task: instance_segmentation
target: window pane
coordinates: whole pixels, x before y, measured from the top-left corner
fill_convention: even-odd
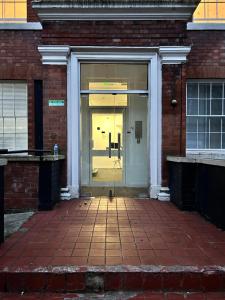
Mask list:
[[[223,92],[223,85],[221,84],[213,84],[212,87],[212,98],[222,98]]]
[[[198,98],[198,84],[194,84],[190,83],[192,84],[188,84],[187,91],[187,97],[190,98]]]
[[[198,120],[198,132],[209,132],[209,118],[199,117]]]
[[[210,84],[199,84],[199,98],[208,99],[210,99]]]
[[[4,134],[4,148],[12,150],[16,149],[15,148],[15,134]]]
[[[222,136],[222,148],[225,149],[225,133],[223,133]]]
[[[187,133],[187,148],[192,149],[197,149],[197,133]]]
[[[200,99],[199,102],[199,115],[209,115],[210,113],[210,101],[205,99]]]
[[[28,143],[27,134],[16,134],[15,141],[15,149],[20,150],[18,149],[27,150],[28,148]]]
[[[0,118],[0,134],[3,134],[3,118]]]
[[[187,117],[187,132],[197,132],[197,117]]]
[[[221,149],[221,134],[219,133],[210,133],[210,148],[213,149]]]
[[[16,99],[15,102],[15,116],[27,116],[27,101],[26,99],[28,98],[25,98],[21,99]]]
[[[198,133],[198,148],[201,149],[207,149],[209,146],[209,133]]]
[[[210,132],[221,132],[221,118],[210,118]]]
[[[225,132],[225,117],[222,117],[222,131]]]
[[[16,118],[16,133],[27,133],[27,118]]]
[[[4,133],[15,133],[15,119],[13,118],[4,118]]]
[[[222,113],[222,100],[218,99],[212,99],[211,104],[211,115],[221,115]]]
[[[190,115],[198,115],[198,100],[196,100],[190,99],[189,101],[188,99],[187,108],[187,114]]]
[[[27,1],[25,0],[0,0],[0,23],[16,22],[22,23],[20,22],[26,22],[27,16]]]
[[[100,64],[81,64],[81,90],[148,90],[148,64],[124,64],[102,63]]]
[[[0,134],[0,149],[4,149],[4,141],[3,134]]]

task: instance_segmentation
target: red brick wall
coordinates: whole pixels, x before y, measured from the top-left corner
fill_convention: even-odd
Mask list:
[[[44,23],[44,30],[42,34],[42,44],[61,44],[77,46],[78,45],[99,45],[101,46],[105,45],[122,46],[149,46],[170,45],[189,44],[189,43],[185,29],[186,24],[182,21],[75,21],[71,22],[48,22]]]
[[[39,172],[38,163],[32,162],[10,162],[10,160],[5,168],[5,185],[4,183],[5,189],[5,209],[37,209],[38,205],[38,180]]]
[[[162,167],[163,185],[168,186],[167,177],[168,179],[166,158],[169,155],[183,156],[185,153],[185,120],[186,108],[185,110],[186,102],[186,97],[185,92],[186,88],[186,67],[183,65],[164,65],[162,71],[163,76],[162,97],[162,156],[163,162]],[[177,105],[172,107],[171,103],[172,98],[177,100]]]
[[[225,31],[188,31],[188,37],[191,42],[192,48],[191,52],[189,56],[189,61],[187,65],[187,78],[221,78],[225,78]]]
[[[163,66],[163,140],[163,147],[162,151],[163,159],[163,184],[167,186],[167,170],[165,159],[167,155],[185,155],[185,141],[186,79],[193,78],[225,78],[225,31],[186,31],[186,23],[182,21],[74,21],[72,22],[44,22],[42,31],[0,31],[0,79],[21,79],[28,82],[29,106],[29,147],[34,148],[34,105],[33,86],[35,78],[43,80],[44,92],[44,148],[52,148],[54,143],[59,143],[62,151],[66,155],[67,139],[67,124],[66,115],[67,89],[66,66],[49,66],[41,64],[40,55],[37,50],[37,46],[43,44],[69,45],[128,46],[143,46],[176,45],[192,45],[192,50],[186,66]],[[65,99],[65,107],[48,107],[48,99]],[[28,0],[28,21],[38,21],[36,13],[31,7],[31,1]],[[173,97],[178,100],[178,104],[174,109],[170,104]],[[63,185],[66,185],[66,163],[64,163],[64,174]]]

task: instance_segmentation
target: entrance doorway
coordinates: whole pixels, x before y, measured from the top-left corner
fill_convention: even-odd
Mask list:
[[[149,188],[148,135],[148,75],[148,65],[143,63],[141,64],[90,63],[86,64],[81,65],[81,151],[81,195],[108,196],[147,197]]]

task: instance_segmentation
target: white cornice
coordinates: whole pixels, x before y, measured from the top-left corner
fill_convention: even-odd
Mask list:
[[[170,7],[162,7],[144,8],[146,9],[140,8],[104,8],[100,9],[96,8],[62,8],[64,7],[59,8],[51,7],[53,8],[45,7],[37,7],[37,8],[33,5],[34,8],[36,8],[39,18],[43,21],[50,21],[83,20],[185,20],[189,20],[192,15],[193,11],[193,7],[188,6]]]
[[[159,53],[161,57],[161,60],[162,64],[179,64],[186,63],[187,59],[187,55],[190,53],[191,49],[191,47],[189,46],[163,46],[159,47]]]
[[[151,55],[158,52],[161,59],[161,64],[179,64],[187,62],[187,57],[192,47],[184,46],[172,46],[150,47],[109,47],[105,46],[101,47],[97,46],[70,46],[49,45],[39,46],[38,49],[42,57],[42,64],[61,65],[67,65],[69,53],[71,51],[76,53],[77,57],[82,57],[82,59],[93,60],[97,59],[100,54],[102,58],[107,60],[116,59],[121,59],[125,56],[131,60],[148,60]]]
[[[38,49],[42,57],[42,62],[43,64],[56,65],[67,65],[68,57],[70,51],[70,47],[68,46],[62,46],[54,45],[50,46],[46,45],[48,46],[38,46]]]

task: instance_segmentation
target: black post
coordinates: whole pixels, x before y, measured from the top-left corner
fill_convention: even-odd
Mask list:
[[[34,83],[34,89],[35,109],[35,149],[38,149],[43,150],[43,81],[41,80],[35,80]],[[35,154],[38,155],[43,155],[37,151]]]
[[[0,244],[4,242],[4,166],[0,166]]]

